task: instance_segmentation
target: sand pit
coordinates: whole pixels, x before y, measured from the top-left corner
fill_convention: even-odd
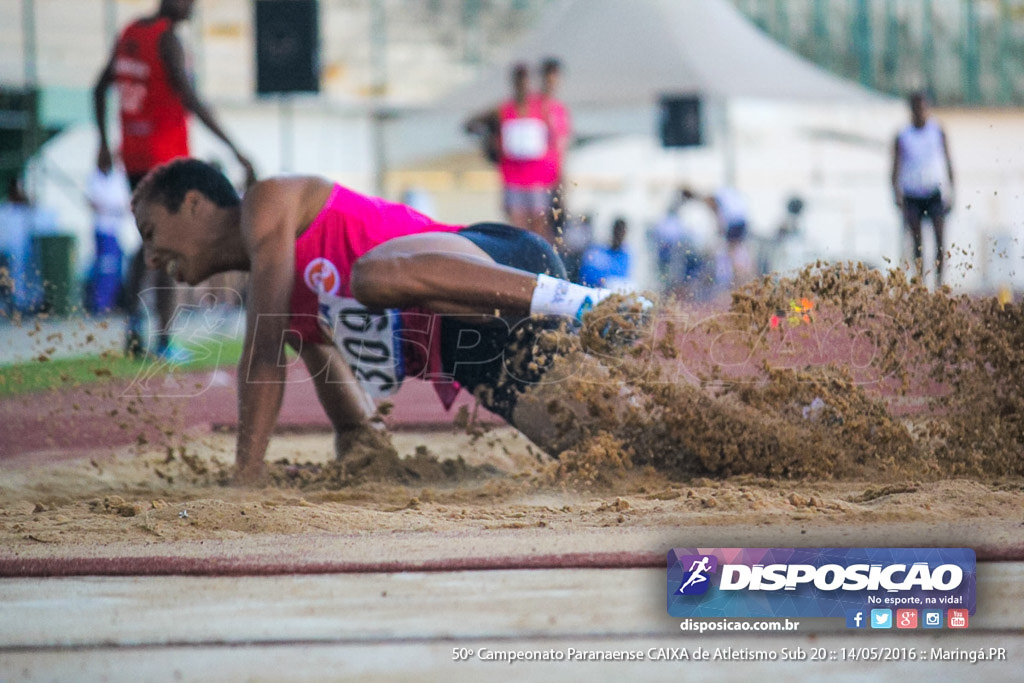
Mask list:
[[[233,440],[230,434],[195,435],[188,446],[172,451],[139,450],[137,446],[72,462],[20,467],[7,471],[0,487],[0,544],[4,558],[58,558],[110,546],[140,545],[155,551],[162,543],[182,554],[189,545],[212,541],[252,542],[276,536],[372,535],[384,546],[396,534],[469,534],[500,531],[504,537],[539,540],[543,551],[554,552],[544,540],[564,534],[639,533],[699,528],[716,529],[719,535],[753,529],[780,531],[795,546],[809,529],[815,538],[831,529],[859,527],[874,534],[881,546],[910,527],[933,529],[919,544],[948,545],[951,529],[973,522],[986,529],[972,545],[1008,546],[1022,521],[1024,480],[946,479],[883,484],[864,480],[824,481],[783,481],[747,476],[674,480],[651,467],[622,470],[613,485],[559,480],[556,466],[515,432],[504,427],[478,437],[463,434],[405,433],[393,437],[404,464],[399,473],[357,475],[346,483],[309,476],[312,471],[333,465],[332,439],[328,434],[277,436],[270,457],[277,482],[265,488],[239,489],[225,485]],[[647,548],[657,556],[662,548]]]
[[[163,441],[142,440],[130,447],[100,449],[65,463],[16,459],[0,485],[0,546],[5,556],[57,557],[112,542],[144,545],[314,534],[462,533],[499,530],[530,539],[555,531],[687,528],[778,528],[789,545],[801,545],[800,532],[851,527],[875,530],[874,545],[888,545],[909,525],[932,525],[919,545],[950,545],[949,529],[976,521],[989,530],[961,541],[995,555],[1021,546],[1024,470],[1021,458],[1024,306],[929,291],[896,271],[883,274],[857,265],[818,265],[787,279],[766,279],[735,293],[729,311],[697,311],[668,305],[631,346],[611,347],[599,332],[620,309],[597,308],[578,337],[555,332],[541,340],[528,362],[550,356],[558,399],[544,405],[565,430],[585,433],[553,459],[513,430],[472,422],[464,409],[449,431],[395,433],[392,448],[376,438],[362,442],[338,463],[329,433],[278,436],[271,442],[269,483],[255,490],[229,487],[235,435],[192,429],[166,430]],[[610,368],[600,381],[573,369],[580,341]],[[161,401],[152,400],[137,417],[144,425],[160,418]],[[564,400],[583,407],[569,411]]]
[[[1019,664],[1021,560],[1024,556],[1024,469],[1021,461],[1022,309],[962,300],[854,269],[808,271],[793,282],[764,282],[738,294],[729,312],[677,308],[647,328],[635,347],[605,347],[592,319],[582,337],[610,368],[604,383],[567,375],[554,393],[577,405],[543,404],[567,433],[598,424],[552,459],[513,429],[435,414],[429,430],[416,418],[386,442],[366,437],[339,462],[317,406],[302,402],[284,410],[286,428],[270,441],[268,483],[251,489],[230,486],[235,436],[230,429],[235,397],[231,385],[212,386],[195,397],[127,396],[135,411],[121,410],[119,386],[105,386],[103,401],[67,411],[85,392],[7,402],[4,413],[26,438],[42,423],[60,431],[61,443],[24,439],[30,448],[6,448],[0,495],[0,592],[12,616],[0,640],[12,674],[27,679],[153,676],[305,679],[328,671],[366,680],[571,678],[618,680],[624,669],[499,668],[452,662],[452,649],[506,647],[667,648],[719,642],[725,647],[891,647],[897,637],[845,631],[841,619],[807,620],[806,633],[712,639],[682,634],[665,612],[665,550],[674,547],[971,547],[979,559],[978,614],[964,634],[905,634],[912,646],[1006,647],[1011,660],[969,669],[968,663],[877,664],[875,676],[1008,676]],[[839,664],[812,666],[687,665],[696,680],[746,680],[752,675],[833,676]],[[679,670],[646,663],[635,675],[644,680],[677,680]],[[420,407],[435,399],[424,383],[405,400]],[[573,353],[574,341],[554,338],[541,350]],[[115,409],[133,416],[126,428],[102,418]],[[132,445],[101,446],[109,433]],[[288,388],[294,401],[307,387]]]

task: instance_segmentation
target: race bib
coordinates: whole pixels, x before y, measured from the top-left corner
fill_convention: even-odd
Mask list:
[[[319,320],[322,332],[339,350],[363,388],[376,400],[393,394],[399,388],[404,378],[404,362],[399,334],[401,329],[401,320],[399,311],[395,309],[380,311],[369,310],[355,299],[319,294]]]
[[[546,124],[541,119],[531,118],[520,118],[503,121],[501,128],[501,138],[504,155],[510,159],[522,161],[531,161],[541,159],[546,155],[548,147],[548,132]]]

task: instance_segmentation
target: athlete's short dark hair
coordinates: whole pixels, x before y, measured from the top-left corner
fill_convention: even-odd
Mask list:
[[[552,73],[560,73],[562,66],[561,62],[558,58],[552,57],[547,57],[541,63],[541,73],[545,76]]]
[[[132,202],[133,209],[142,202],[158,202],[173,214],[179,210],[186,194],[190,190],[197,190],[221,208],[228,208],[240,205],[240,197],[224,174],[209,163],[194,158],[180,158],[152,169],[138,185],[133,195]]]
[[[925,90],[918,90],[911,93],[908,98],[908,102],[912,105],[919,103],[929,104],[931,100],[929,93]]]
[[[515,83],[528,78],[529,74],[529,67],[524,63],[520,62],[513,65],[511,69],[512,81]]]

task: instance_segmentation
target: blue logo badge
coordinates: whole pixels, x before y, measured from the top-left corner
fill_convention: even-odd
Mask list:
[[[922,611],[922,627],[927,629],[930,628],[943,628],[943,611],[940,609],[929,609]]]
[[[867,612],[863,609],[859,609],[855,610],[846,610],[846,627],[856,629],[867,628]]]
[[[892,629],[892,611],[889,609],[871,609],[871,627],[874,629]]]
[[[688,555],[680,557],[679,561],[685,571],[681,585],[676,594],[681,595],[700,595],[705,593],[710,585],[709,575],[716,572],[718,565],[718,558],[714,555]]]

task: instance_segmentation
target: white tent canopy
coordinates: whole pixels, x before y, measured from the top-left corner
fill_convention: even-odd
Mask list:
[[[887,97],[836,76],[784,48],[755,27],[728,0],[564,0],[551,6],[537,23],[537,28],[512,49],[505,60],[486,70],[476,81],[447,95],[429,110],[390,121],[388,163],[400,166],[473,146],[473,141],[462,132],[461,123],[471,115],[495,105],[510,95],[510,65],[522,62],[533,66],[549,55],[563,61],[565,74],[559,95],[573,111],[575,133],[582,138],[655,133],[658,98],[664,95],[698,95],[714,105],[745,98],[860,104],[885,102]],[[719,117],[709,110],[711,120]]]
[[[561,96],[570,106],[621,105],[654,102],[659,93],[694,94],[716,98],[736,97],[864,101],[880,97],[876,93],[832,74],[784,48],[755,27],[727,0],[566,0],[553,6],[538,23],[538,28],[514,48],[506,60],[486,72],[474,83],[446,97],[438,108],[455,111],[470,111],[491,105],[510,93],[509,67],[517,61],[532,65],[549,54],[563,60],[566,70]]]

